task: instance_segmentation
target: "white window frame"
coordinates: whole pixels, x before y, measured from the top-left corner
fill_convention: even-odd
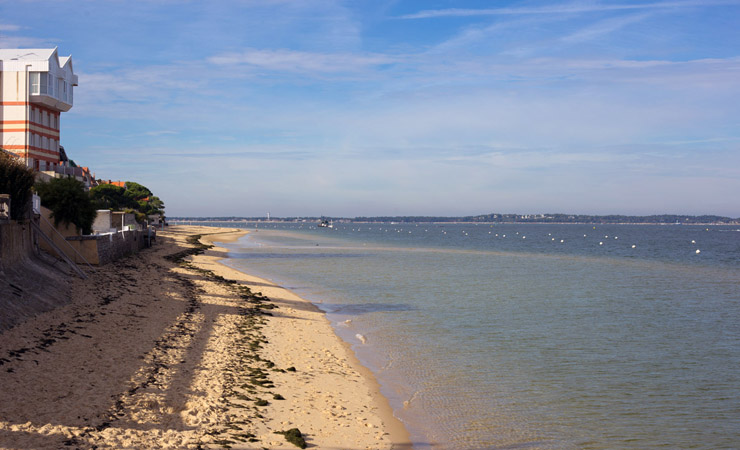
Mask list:
[[[28,86],[29,91],[29,95],[40,95],[40,72],[29,72],[29,88]]]

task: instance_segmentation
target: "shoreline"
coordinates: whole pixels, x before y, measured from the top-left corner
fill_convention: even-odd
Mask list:
[[[43,312],[0,334],[0,449],[32,448],[41,450],[65,448],[216,449],[296,449],[283,433],[298,428],[309,447],[333,449],[411,449],[406,432],[374,389],[372,375],[357,365],[320,310],[291,293],[216,262],[226,255],[222,248],[208,248],[191,236],[216,232],[213,240],[228,238],[222,228],[178,226],[162,231],[153,247],[96,269],[86,280],[73,280],[67,302],[51,311]]]
[[[308,334],[319,334],[326,338],[321,344],[332,346],[331,340],[338,344],[341,351],[332,355],[338,358],[344,368],[359,375],[360,379],[354,382],[364,384],[364,389],[373,407],[373,414],[380,420],[379,424],[366,420],[365,428],[379,427],[388,438],[391,449],[412,449],[409,435],[403,424],[395,416],[387,398],[380,391],[380,386],[373,373],[358,360],[349,344],[336,334],[324,312],[311,302],[300,297],[291,291],[262,278],[247,274],[225,265],[221,261],[228,258],[226,248],[216,246],[218,242],[227,243],[236,241],[249,232],[243,229],[237,229],[230,233],[220,232],[201,236],[200,241],[215,246],[192,259],[196,265],[213,271],[219,275],[242,282],[256,292],[261,292],[280,306],[272,313],[277,317],[300,316],[303,321],[305,316],[317,316],[310,324],[311,330],[304,330]],[[271,323],[275,330],[264,330],[272,337],[268,339],[272,344],[275,340],[298,342],[295,338],[287,338],[285,334],[291,330],[280,323]],[[322,392],[328,389],[337,390],[337,394],[328,394],[329,398],[341,397],[345,386],[335,384],[329,385],[324,384],[321,388]],[[268,346],[264,351],[277,359],[296,358],[296,351],[289,355],[276,355],[272,352],[280,351],[276,348]],[[304,380],[301,389],[319,389],[318,383],[314,382],[312,387],[310,380]],[[274,420],[283,421],[289,417],[288,411],[282,410]],[[367,402],[368,398],[353,403],[355,407],[362,406],[362,401]],[[344,395],[358,396],[358,391],[350,393],[345,391]],[[376,434],[376,445],[383,444]],[[341,428],[348,427],[348,424],[336,423]],[[318,369],[309,362],[309,368]],[[328,417],[337,414],[330,411]],[[341,407],[346,408],[347,404],[343,402]],[[292,389],[300,389],[297,385]],[[317,409],[312,404],[311,409]]]

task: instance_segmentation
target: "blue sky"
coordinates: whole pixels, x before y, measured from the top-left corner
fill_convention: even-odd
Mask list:
[[[131,180],[147,185],[166,202],[168,215],[334,215],[469,215],[496,212],[530,213],[637,214],[662,213],[740,215],[740,0],[482,1],[285,0],[197,1],[46,1],[0,0],[0,47],[59,47],[60,55],[71,55],[79,80],[73,109],[62,117],[62,143],[75,161],[92,168],[99,178]]]

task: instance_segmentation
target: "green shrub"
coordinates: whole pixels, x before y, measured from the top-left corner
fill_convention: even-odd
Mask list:
[[[20,159],[0,151],[0,194],[9,194],[11,197],[11,219],[16,220],[22,220],[26,215],[32,194],[31,188],[34,186],[34,175],[32,169],[27,168]]]
[[[60,223],[73,224],[82,230],[82,234],[91,234],[92,226],[96,216],[96,210],[92,200],[84,188],[83,183],[73,178],[55,178],[48,182],[37,182],[35,188],[41,198],[41,204],[52,211],[52,216],[56,226]]]

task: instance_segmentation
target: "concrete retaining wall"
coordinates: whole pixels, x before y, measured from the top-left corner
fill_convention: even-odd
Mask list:
[[[71,244],[90,264],[103,265],[137,252],[148,245],[146,231],[124,231],[120,232],[88,236],[72,236],[67,238],[67,242]],[[77,253],[69,256],[77,263],[84,263]]]
[[[42,312],[51,310],[68,302],[70,287],[74,279],[63,271],[65,265],[43,262],[35,252],[34,237],[31,227],[28,223],[11,221],[0,223],[0,332]]]
[[[0,222],[0,270],[29,259],[33,253],[33,237],[30,225],[26,223],[18,223],[14,221]]]

